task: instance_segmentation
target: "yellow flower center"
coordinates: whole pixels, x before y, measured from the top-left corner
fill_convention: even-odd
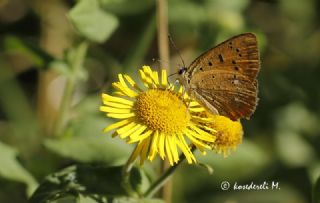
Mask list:
[[[159,131],[168,134],[182,132],[182,130],[186,128],[188,123],[190,119],[190,115],[184,102],[174,93],[170,91],[161,89],[150,89],[138,95],[135,105],[136,114],[137,118],[139,118],[141,122],[145,123],[150,129]]]
[[[211,126],[211,127],[217,130],[215,143],[214,141],[213,146],[219,152],[223,152],[225,157],[229,154],[229,150],[234,149],[242,142],[243,135],[243,131],[241,123],[238,121],[233,121],[226,117],[217,115],[211,115],[211,116],[214,120],[214,121]]]

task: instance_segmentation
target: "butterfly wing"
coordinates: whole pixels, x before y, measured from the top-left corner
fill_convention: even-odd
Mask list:
[[[236,120],[240,118],[249,118],[255,110],[257,103],[257,82],[256,77],[259,70],[260,64],[257,43],[255,35],[251,33],[246,33],[234,37],[220,44],[204,53],[191,63],[184,76],[188,91],[201,103],[211,111],[211,112],[226,116],[233,120]]]

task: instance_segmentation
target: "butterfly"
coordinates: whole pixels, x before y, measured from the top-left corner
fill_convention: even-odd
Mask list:
[[[184,87],[191,97],[195,99],[212,113],[222,115],[228,117],[232,120],[237,120],[241,118],[245,118],[249,119],[256,109],[258,98],[258,83],[256,78],[260,68],[259,54],[256,36],[252,33],[245,33],[233,37],[221,43],[207,51],[198,57],[187,67],[181,67],[177,73],[181,76],[177,79]]]

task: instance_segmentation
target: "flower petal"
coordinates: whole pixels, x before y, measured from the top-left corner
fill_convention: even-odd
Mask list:
[[[139,141],[141,141],[146,138],[150,136],[153,132],[152,130],[148,130],[148,131],[144,133],[139,136],[133,137],[135,136],[131,136],[128,142],[129,143],[133,143]]]
[[[108,113],[107,115],[108,117],[121,119],[130,118],[135,116],[136,115],[132,112],[133,113],[125,113],[121,114],[113,113]]]
[[[139,128],[134,131],[136,132],[133,132],[130,136],[130,140],[135,137],[137,137],[141,136],[141,133],[146,130],[147,126],[143,125],[141,125],[141,123]]]
[[[152,75],[154,80],[154,83],[158,86],[159,85],[159,81],[158,72],[157,71],[153,71]]]
[[[103,129],[103,132],[107,132],[113,129],[121,127],[131,122],[129,119],[125,119],[127,120],[122,120],[118,122],[112,124]]]
[[[205,111],[205,108],[201,107],[191,107],[190,106],[189,111],[197,113],[197,112],[201,112]]]
[[[166,136],[165,139],[165,144],[166,148],[165,146],[167,157],[171,166],[175,163],[173,161],[173,157],[170,147],[170,143],[169,136]]]
[[[131,129],[137,125],[137,123],[133,122],[132,122],[127,125],[122,127],[115,131],[119,134],[120,135],[126,132]]]
[[[140,153],[143,148],[144,144],[143,142],[139,142],[136,146],[133,152],[132,153],[132,154],[128,161],[130,163],[134,162],[134,161]]]
[[[183,142],[181,141],[185,139],[181,136],[183,135],[178,135],[178,138],[180,139],[176,139],[176,142],[179,147],[182,151],[186,158],[188,163],[190,164],[193,163],[193,159],[196,159],[191,157],[193,157],[193,155],[190,151],[189,147],[188,146],[185,142]]]
[[[120,113],[118,114],[127,113],[131,113],[131,109],[124,109],[114,108],[106,106],[100,106],[100,111],[108,113]]]
[[[166,70],[162,70],[161,77],[161,84],[163,87],[167,87],[168,84],[167,79],[167,74]]]
[[[128,105],[133,106],[134,102],[123,98],[111,96],[107,94],[102,94],[102,98],[104,102],[108,102],[109,101],[118,103],[123,104],[124,104]]]
[[[137,90],[141,92],[143,91],[134,81],[130,76],[125,74],[124,77],[130,85],[136,89]]]
[[[110,101],[106,102],[104,100],[104,103],[103,101],[104,105],[117,108],[126,109],[131,109],[132,107],[132,106],[124,104],[117,103],[113,102],[108,102]]]
[[[194,125],[189,125],[189,127],[193,130],[197,132],[192,134],[194,135],[193,136],[201,140],[207,141],[209,142],[213,142],[217,139],[216,138],[215,136],[208,133],[202,130]]]
[[[200,151],[204,151],[205,148],[210,149],[210,146],[200,141],[193,136],[193,132],[189,130],[186,130],[186,133],[185,133],[188,138],[189,138],[193,145],[194,144]]]
[[[135,126],[129,130],[128,130],[125,132],[121,134],[120,133],[120,138],[124,139],[125,138],[136,132],[141,126],[141,124],[138,124]]]
[[[154,160],[155,157],[157,152],[157,148],[158,142],[159,132],[157,131],[156,130],[153,136],[152,143],[150,148],[150,152],[148,158],[150,160]]]
[[[119,91],[126,95],[130,97],[134,97],[138,96],[138,93],[137,93],[129,88],[125,86],[124,86],[119,82],[116,82],[112,83],[112,86]]]
[[[173,157],[174,162],[177,163],[179,161],[179,157],[177,148],[176,143],[176,136],[174,135],[170,136],[168,136],[169,142],[169,146],[171,149],[171,150]]]
[[[164,160],[165,156],[164,147],[165,149],[165,136],[167,136],[162,133],[160,133],[159,138],[158,145],[159,153],[160,157]]]
[[[143,165],[144,162],[147,157],[148,150],[150,145],[151,137],[149,136],[150,137],[146,137],[148,138],[142,141],[143,142],[143,146],[140,154],[140,165]]]

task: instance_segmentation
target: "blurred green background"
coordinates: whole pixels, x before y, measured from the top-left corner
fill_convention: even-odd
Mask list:
[[[156,70],[160,64],[152,61],[158,57],[156,17],[156,2],[152,0],[90,0],[74,1],[50,0],[46,1],[36,0],[0,0],[0,7],[0,202],[23,203],[45,176],[75,163],[102,164],[108,166],[116,166],[124,163],[133,148],[121,140],[100,132],[110,121],[99,110],[101,92],[112,92],[111,84],[120,72],[127,72],[137,79],[137,70],[143,65],[152,65]],[[245,136],[243,143],[227,159],[210,151],[206,156],[198,156],[199,160],[212,166],[214,170],[213,175],[209,175],[207,171],[197,166],[184,165],[174,174],[173,203],[193,202],[256,203],[304,203],[311,202],[312,196],[320,195],[320,185],[314,186],[320,174],[319,154],[320,149],[320,0],[169,0],[168,5],[169,32],[187,64],[193,61],[199,54],[231,36],[246,32],[253,32],[257,35],[261,54],[261,70],[259,74],[259,103],[255,113],[250,121],[243,121]],[[279,182],[280,190],[223,191],[220,187],[221,181],[229,181],[231,185],[270,182],[275,181]],[[54,132],[59,108],[65,85],[71,88],[73,93],[68,101],[71,106],[61,121],[61,129]],[[171,48],[171,62],[166,62],[173,73],[182,65],[175,49]],[[157,170],[157,162],[144,167]],[[86,52],[85,59],[81,61],[82,49]],[[85,41],[84,50],[81,42]]]

